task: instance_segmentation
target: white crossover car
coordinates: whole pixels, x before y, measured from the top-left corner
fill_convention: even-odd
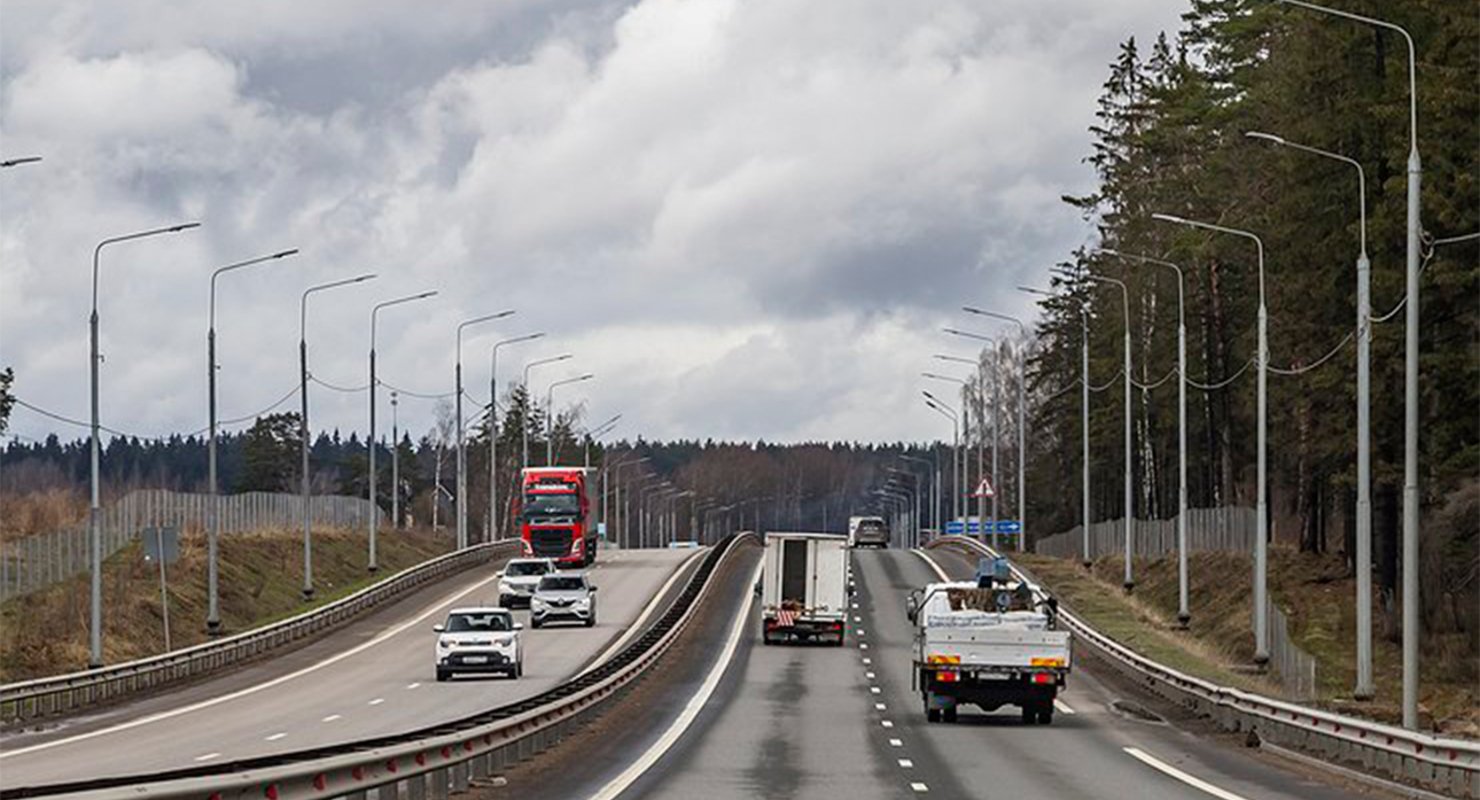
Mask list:
[[[512,612],[502,608],[472,607],[451,610],[445,622],[432,627],[438,636],[435,648],[436,679],[440,682],[460,673],[500,673],[517,679],[523,672],[523,651],[520,636],[521,624],[515,621]]]
[[[543,576],[531,599],[530,609],[532,627],[539,628],[548,622],[559,621],[579,622],[590,628],[596,624],[596,587],[590,584],[585,574],[558,573]]]
[[[498,582],[499,606],[506,608],[529,605],[530,599],[543,576],[555,572],[556,568],[554,561],[547,558],[518,558],[510,560],[498,574]]]

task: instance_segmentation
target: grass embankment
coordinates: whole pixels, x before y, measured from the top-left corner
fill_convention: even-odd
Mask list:
[[[374,579],[367,573],[365,533],[318,529],[314,534],[315,602],[302,602],[302,532],[280,531],[222,536],[219,550],[219,607],[225,633],[235,633],[316,607],[369,585]],[[88,655],[89,577],[85,574],[0,605],[0,683],[85,669]],[[111,556],[104,564],[103,586],[105,609],[104,656],[110,664],[164,652],[164,634],[157,563],[144,561],[142,548],[137,542]],[[167,566],[171,646],[176,649],[206,641],[206,549],[204,536],[182,536],[178,561]],[[450,550],[446,534],[405,531],[377,537],[380,578]]]
[[[1135,592],[1128,596],[1122,591],[1123,561],[1118,557],[1100,558],[1089,572],[1075,561],[1021,554],[1015,557],[1087,622],[1123,644],[1169,666],[1218,683],[1280,696],[1281,689],[1275,678],[1246,673],[1255,649],[1252,629],[1251,558],[1239,553],[1197,553],[1189,555],[1189,630],[1176,629],[1178,594],[1176,557],[1135,561]],[[1397,724],[1401,719],[1401,640],[1383,636],[1380,621],[1374,632],[1374,672],[1378,697],[1369,703],[1352,701],[1355,678],[1355,578],[1348,577],[1340,555],[1313,555],[1278,549],[1271,551],[1269,581],[1272,600],[1286,612],[1294,642],[1317,659],[1318,706]],[[1480,732],[1480,695],[1477,691],[1477,656],[1473,641],[1461,638],[1431,641],[1422,656],[1421,711],[1440,731],[1474,738]]]

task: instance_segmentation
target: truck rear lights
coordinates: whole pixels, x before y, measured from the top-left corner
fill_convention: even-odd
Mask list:
[[[1061,668],[1065,666],[1065,659],[1058,657],[1032,657],[1029,664],[1034,667],[1038,667]]]
[[[1035,684],[1050,684],[1054,682],[1054,677],[1052,673],[1039,672],[1032,675],[1032,682]]]
[[[936,677],[939,682],[946,683],[953,683],[959,681],[959,673],[954,670],[941,670],[936,672]]]
[[[960,655],[931,654],[927,656],[927,664],[960,664]]]

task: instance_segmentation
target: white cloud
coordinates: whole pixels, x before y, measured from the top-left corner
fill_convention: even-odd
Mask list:
[[[297,300],[304,285],[369,270],[377,282],[316,297],[309,332],[314,373],[336,383],[362,384],[370,303],[431,286],[440,298],[385,314],[379,350],[382,376],[408,388],[444,392],[451,379],[453,328],[460,319],[512,306],[520,315],[495,329],[471,330],[464,356],[470,387],[486,387],[487,348],[498,336],[545,329],[549,340],[504,354],[506,380],[526,358],[567,349],[579,356],[570,367],[600,375],[580,392],[601,418],[621,410],[626,435],[889,439],[939,435],[937,419],[918,406],[916,375],[963,300],[1025,309],[1011,288],[1085,239],[1086,229],[1058,195],[1084,191],[1092,104],[1118,40],[1176,24],[1176,8],[1162,2],[965,2],[650,0],[634,3],[451,4],[430,15],[416,4],[189,5],[171,13],[145,0],[105,7],[53,2],[7,9],[0,123],[6,153],[41,152],[47,161],[0,175],[0,361],[15,364],[23,397],[68,414],[85,412],[87,286],[91,247],[104,236],[183,219],[203,219],[202,231],[110,249],[104,268],[105,421],[138,432],[193,430],[202,425],[206,278],[212,266],[295,245],[303,255],[224,282],[220,315],[223,413],[231,417],[272,401],[296,379]],[[314,391],[315,424],[363,428],[363,396]],[[407,403],[404,415],[418,431],[430,423],[430,405]],[[18,413],[15,430],[33,436],[50,426]]]

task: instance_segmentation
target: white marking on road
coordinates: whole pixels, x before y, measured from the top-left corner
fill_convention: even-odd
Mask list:
[[[853,609],[857,609],[859,608],[859,604],[855,602],[855,603],[850,604]]]
[[[887,728],[894,728],[894,723],[889,720],[882,720],[881,723],[882,727]]]
[[[219,757],[222,754],[218,752],[212,752],[195,757],[193,760],[197,762],[202,762]]]
[[[867,657],[865,657],[862,662],[866,665],[871,665],[871,659]]]
[[[892,738],[888,740],[891,747],[902,747],[903,743],[901,739],[896,738]]]
[[[707,552],[707,548],[701,548],[677,566],[667,580],[652,597],[636,620],[630,624],[622,635],[600,654],[583,670],[575,677],[579,677],[595,669],[618,652],[641,630],[644,623],[655,610],[673,584],[689,565],[702,554]]]
[[[1222,800],[1247,800],[1240,795],[1230,792],[1180,770],[1134,747],[1124,747],[1123,749],[1128,755],[1169,776]]]
[[[872,686],[874,687],[870,687],[870,693],[877,694],[881,693],[881,689],[876,686]]]
[[[408,690],[413,690],[417,688],[422,685],[420,682],[414,682],[409,684],[405,688]]]
[[[26,747],[0,752],[0,760],[82,741],[172,718],[260,692],[352,657],[405,631],[422,624],[428,619],[442,612],[447,606],[497,580],[496,576],[491,576],[454,593],[431,605],[421,614],[365,642],[295,671],[236,691],[115,725]]]
[[[591,800],[614,800],[656,763],[683,735],[709,700],[730,664],[747,625],[755,594],[746,591],[740,612],[736,617],[720,657],[710,670],[698,690],[689,700],[679,715],[653,744],[626,769],[591,796]],[[746,585],[752,585],[759,581],[763,564],[757,563],[753,575]]]
[[[332,714],[322,718],[320,721],[326,723],[336,721],[342,718],[342,715],[338,714]]]
[[[950,579],[946,572],[941,568],[937,562],[933,559],[923,550],[917,549],[913,551],[932,568],[941,581],[949,581]]]
[[[875,709],[881,711],[886,710],[886,704],[882,703],[875,703]]]
[[[913,768],[913,762],[909,759],[897,759],[899,767],[908,769],[909,768]]]
[[[861,636],[866,634],[866,630],[862,628],[859,628],[856,630],[857,634]]]
[[[862,620],[861,616],[854,615],[856,616],[854,618],[855,622],[861,622]]]
[[[913,791],[917,793],[926,793],[929,791],[928,787],[925,783],[917,782],[913,782],[909,785]]]
[[[875,672],[869,671],[867,672],[866,673],[866,678],[870,679],[874,679],[876,676]]]
[[[860,649],[867,649],[869,644],[860,642],[859,645]]]
[[[265,737],[265,741],[276,741],[286,737],[287,734],[284,732],[278,732]]]
[[[368,705],[374,706],[380,704],[384,702],[384,698],[376,698],[369,701]]]
[[[1076,713],[1075,710],[1062,700],[1055,698],[1054,705],[1057,710],[1062,713],[1072,715]]]

